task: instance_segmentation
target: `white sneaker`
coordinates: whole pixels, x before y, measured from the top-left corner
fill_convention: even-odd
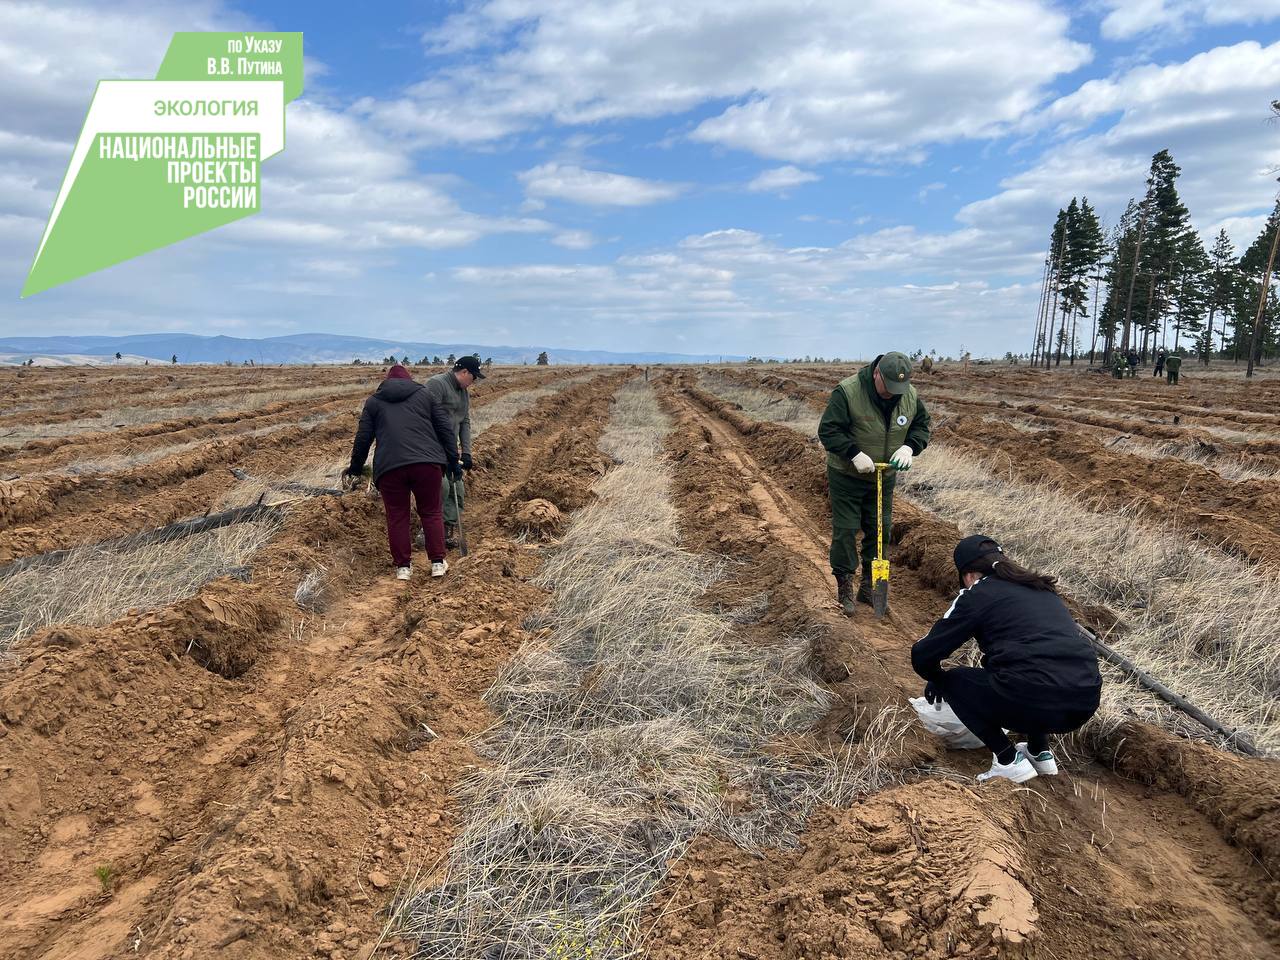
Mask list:
[[[1036,771],[1038,775],[1047,776],[1057,775],[1059,771],[1056,763],[1056,759],[1050,750],[1046,750],[1038,754],[1033,754],[1029,749],[1028,743],[1022,742],[1016,744],[1016,748],[1028,759]]]
[[[1015,783],[1022,783],[1034,778],[1038,775],[1037,771],[1025,754],[1019,751],[1013,762],[1007,765],[1000,763],[997,756],[993,755],[993,764],[989,771],[977,775],[977,782],[985,782],[999,778],[1007,779]]]
[[[446,573],[448,569],[448,565],[447,560],[441,560],[443,561],[433,562],[431,568],[431,576],[434,578],[443,577]]]
[[[411,579],[412,570],[411,566],[399,566],[396,571],[396,579],[400,581],[407,581]]]

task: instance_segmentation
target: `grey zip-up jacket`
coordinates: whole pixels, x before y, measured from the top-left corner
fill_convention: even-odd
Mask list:
[[[461,447],[462,456],[470,456],[472,451],[471,440],[471,425],[469,413],[470,401],[469,391],[461,386],[453,372],[449,371],[430,377],[426,382],[426,388],[434,402],[448,412]]]
[[[425,386],[412,380],[390,379],[382,381],[375,393],[366,400],[358,426],[352,450],[350,469],[356,473],[363,469],[370,447],[376,441],[373,470],[375,484],[389,470],[412,464],[436,464],[453,466],[458,460],[452,422],[444,408],[434,402]]]

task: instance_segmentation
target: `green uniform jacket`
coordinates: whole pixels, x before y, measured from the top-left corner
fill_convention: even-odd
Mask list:
[[[1164,362],[1167,370],[1176,372],[1180,370],[1182,359],[1179,355],[1169,355]]]
[[[861,451],[877,462],[888,462],[894,452],[905,443],[917,456],[927,447],[930,437],[930,417],[925,405],[913,386],[903,395],[884,401],[876,392],[872,375],[880,357],[854,375],[842,381],[833,392],[818,427],[818,437],[828,453],[828,466],[842,473],[872,482],[876,474],[859,474],[849,461]]]
[[[432,376],[427,380],[425,386],[434,401],[446,409],[453,423],[462,454],[469,457],[472,453],[471,442],[471,424],[469,414],[469,392],[459,384],[454,373],[449,371]]]

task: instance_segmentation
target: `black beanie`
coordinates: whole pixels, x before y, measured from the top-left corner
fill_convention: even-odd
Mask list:
[[[983,556],[995,553],[1003,553],[1000,545],[990,537],[980,534],[975,534],[960,540],[954,551],[953,558],[958,573],[962,576],[966,572],[970,565]]]

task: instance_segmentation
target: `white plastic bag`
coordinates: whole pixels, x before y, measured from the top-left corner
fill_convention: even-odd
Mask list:
[[[933,704],[929,704],[926,698],[922,696],[909,699],[925,728],[937,736],[949,747],[955,749],[975,749],[983,746],[982,742],[966,727],[946,702],[940,699]]]

